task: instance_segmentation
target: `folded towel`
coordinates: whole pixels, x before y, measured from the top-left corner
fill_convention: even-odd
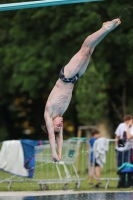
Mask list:
[[[0,169],[1,169],[10,173],[21,176],[28,177],[28,172],[24,166],[24,158],[23,149],[20,141],[18,140],[12,140],[8,141],[4,141],[2,144],[2,147],[0,153]]]
[[[93,148],[94,152],[94,156],[96,160],[96,164],[97,163],[101,166],[99,167],[103,167],[103,166],[106,162],[106,154],[108,150],[109,146],[109,140],[103,137],[99,138],[95,141]]]

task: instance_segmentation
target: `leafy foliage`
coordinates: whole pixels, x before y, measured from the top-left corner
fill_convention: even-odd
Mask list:
[[[107,96],[105,92],[106,86],[104,82],[104,78],[102,74],[97,71],[93,63],[91,62],[89,67],[84,75],[84,76],[77,85],[76,92],[77,105],[78,117],[83,124],[95,124],[100,120],[104,118],[107,113],[106,112],[106,108],[105,110],[107,100]]]
[[[100,28],[103,22],[118,17],[122,11],[131,2],[122,0],[119,1],[113,0],[109,1],[59,6],[3,12],[0,13],[0,59],[1,63],[0,68],[0,126],[8,131],[8,138],[13,138],[28,137],[23,135],[25,127],[23,124],[29,124],[29,127],[33,127],[35,133],[34,137],[44,137],[40,134],[40,126],[43,120],[43,109],[48,96],[57,79],[60,69],[67,64],[70,58],[78,51],[84,40],[87,36]],[[122,120],[122,115],[133,110],[132,83],[132,78],[133,70],[132,66],[133,60],[132,48],[133,42],[133,27],[131,21],[133,14],[133,9],[130,8],[125,10],[122,17],[122,24],[105,38],[98,46],[92,56],[92,61],[87,71],[75,88],[70,106],[65,115],[65,120],[70,122],[76,127],[81,123],[86,124],[96,122],[105,116],[113,121],[114,125]],[[14,103],[19,99],[17,104]],[[12,1],[17,3],[17,0]]]

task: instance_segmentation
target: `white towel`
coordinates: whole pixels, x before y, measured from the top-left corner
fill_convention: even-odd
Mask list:
[[[5,141],[2,143],[2,147],[0,153],[0,169],[1,169],[10,173],[21,176],[28,177],[28,172],[24,166],[24,156],[22,146],[20,141],[18,140],[13,140],[9,141]]]
[[[96,164],[97,163],[101,166],[99,167],[103,167],[103,164],[106,163],[106,154],[108,150],[109,144],[109,140],[103,137],[99,138],[95,141],[93,148],[94,154],[94,156],[96,160]]]

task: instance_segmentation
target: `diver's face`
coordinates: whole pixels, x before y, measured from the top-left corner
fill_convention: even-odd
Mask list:
[[[56,132],[60,132],[60,131],[63,126],[63,118],[61,117],[57,117],[53,120],[54,130]]]

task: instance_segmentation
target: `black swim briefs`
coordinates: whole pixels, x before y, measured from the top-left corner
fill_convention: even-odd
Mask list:
[[[63,82],[68,83],[73,83],[74,84],[79,78],[79,74],[77,73],[74,77],[70,78],[66,78],[64,74],[64,67],[63,67],[60,72],[59,75],[59,77]]]

